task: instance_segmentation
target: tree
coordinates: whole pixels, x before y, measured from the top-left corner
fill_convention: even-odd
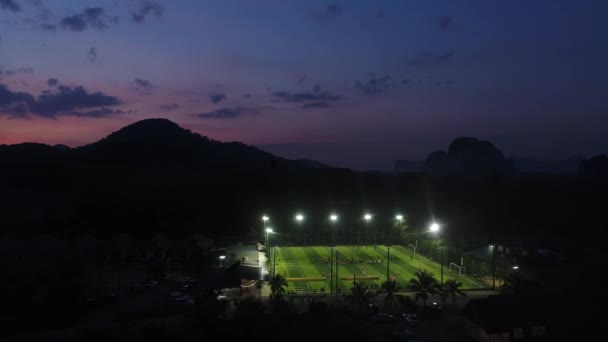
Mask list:
[[[455,299],[456,295],[460,295],[461,296],[466,297],[466,293],[463,292],[460,288],[461,288],[463,284],[455,279],[449,279],[444,283],[443,288],[443,292],[447,295],[451,296],[452,300],[452,305],[455,306]]]
[[[429,295],[439,294],[441,289],[437,281],[432,274],[425,270],[414,273],[416,278],[411,279],[407,287],[408,290],[416,292],[416,300],[421,299],[424,306]]]
[[[280,274],[276,274],[276,275],[270,278],[269,283],[271,291],[272,298],[276,300],[276,301],[280,301],[283,297],[285,293],[285,289],[288,285],[286,278],[282,275]]]
[[[354,281],[350,296],[356,305],[359,310],[363,303],[369,303],[374,298],[374,294],[368,286],[362,285],[359,281]]]
[[[385,294],[385,303],[389,306],[391,306],[395,298],[395,292],[399,291],[400,289],[400,285],[393,279],[385,281],[381,285],[381,289]]]

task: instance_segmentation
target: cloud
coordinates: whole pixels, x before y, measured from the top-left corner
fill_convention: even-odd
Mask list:
[[[446,86],[453,85],[455,82],[452,80],[446,80],[442,81],[436,82],[436,85],[439,86]]]
[[[27,118],[28,114],[54,119],[58,116],[75,116],[98,117],[119,114],[124,112],[114,110],[111,113],[106,107],[118,105],[122,103],[118,98],[104,94],[100,92],[90,93],[82,86],[78,86],[72,87],[60,85],[55,92],[48,91],[35,98],[32,94],[11,91],[5,86],[0,83],[0,109],[9,113],[10,117],[15,118]],[[92,109],[94,110],[82,112],[87,109]]]
[[[29,3],[37,7],[39,7],[43,6],[43,4],[42,0],[28,0]]]
[[[378,11],[376,15],[376,19],[379,19],[380,20],[385,18],[386,17],[386,13],[383,11]]]
[[[51,32],[56,32],[57,30],[57,25],[53,24],[44,23],[40,25],[40,28],[43,30]]]
[[[329,20],[334,18],[342,14],[343,10],[341,6],[337,4],[333,4],[327,6],[324,11],[319,12],[314,15],[315,18],[319,20]]]
[[[175,103],[171,103],[169,104],[165,104],[160,106],[160,108],[166,111],[171,111],[176,109],[179,108],[179,105]]]
[[[301,77],[300,75],[296,81],[296,84],[302,86],[306,79],[306,76],[305,75],[301,75]]]
[[[198,118],[207,119],[235,119],[240,117],[244,115],[256,115],[260,113],[257,109],[246,107],[233,107],[229,108],[222,108],[211,112],[203,113],[197,115]]]
[[[152,85],[150,81],[142,79],[136,78],[135,78],[133,82],[133,84],[137,87],[146,89],[152,87]]]
[[[452,17],[447,16],[443,16],[438,18],[437,17],[436,24],[441,30],[447,30],[449,26],[451,26],[453,22],[453,21]]]
[[[283,101],[288,102],[295,102],[318,101],[336,101],[341,100],[341,96],[322,90],[321,86],[317,85],[313,87],[312,92],[297,93],[293,93],[286,91],[277,91],[272,93],[272,95]]]
[[[31,67],[22,67],[15,69],[1,69],[1,66],[0,68],[0,76],[13,76],[19,74],[33,74],[35,70]]]
[[[418,80],[406,78],[407,79],[404,79],[400,82],[404,85],[423,85],[423,81],[419,79]]]
[[[158,18],[160,18],[164,12],[164,6],[160,3],[152,1],[146,1],[141,8],[136,11],[131,11],[131,18],[133,22],[139,23],[143,23],[148,15],[153,14]]]
[[[455,53],[453,51],[449,51],[442,53],[438,53],[431,51],[424,51],[417,56],[413,58],[408,60],[407,63],[409,66],[422,67],[426,67],[446,62],[452,59]]]
[[[49,87],[53,87],[57,85],[59,81],[57,80],[59,79],[53,78],[49,78],[46,83]]]
[[[6,10],[14,12],[17,12],[21,11],[21,7],[18,3],[13,0],[0,0],[0,8]]]
[[[396,87],[391,82],[391,75],[385,75],[380,77],[376,77],[375,73],[371,73],[369,80],[364,82],[360,81],[356,81],[355,86],[358,89],[365,95],[373,95],[382,93],[386,91],[391,88]]]
[[[217,93],[209,95],[211,102],[215,104],[220,102],[226,99],[226,95],[222,93]]]
[[[85,88],[81,86],[71,87],[60,85],[57,92],[41,95],[29,106],[30,112],[42,117],[53,118],[59,115],[68,115],[73,114],[77,110],[89,108],[118,105],[122,103],[118,98],[104,94],[100,92],[92,93],[87,92]]]
[[[91,62],[95,62],[97,58],[97,54],[96,47],[91,47],[88,52],[86,56],[90,63]]]
[[[312,102],[314,103],[309,103],[302,105],[302,108],[310,109],[321,108],[327,108],[331,106],[331,104],[327,102]]]
[[[248,98],[249,99],[253,97],[251,94],[245,94],[241,95],[245,98]]]
[[[101,108],[89,111],[83,112],[72,112],[68,114],[78,117],[99,118],[104,118],[118,115],[131,114],[136,112],[132,110],[125,111],[118,109],[113,109],[106,107],[101,107]]]
[[[113,17],[106,14],[103,8],[99,7],[93,7],[89,8],[86,8],[80,13],[64,17],[60,22],[60,26],[62,29],[69,30],[73,32],[81,32],[89,28],[93,28],[99,30],[103,30],[118,22],[118,17]]]

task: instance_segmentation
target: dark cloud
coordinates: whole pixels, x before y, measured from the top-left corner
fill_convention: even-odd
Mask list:
[[[118,105],[122,103],[118,98],[104,94],[100,92],[92,93],[87,92],[84,87],[80,86],[72,87],[60,85],[57,92],[41,95],[29,106],[30,112],[42,117],[53,118],[59,115],[68,115],[82,109]]]
[[[97,54],[96,47],[91,47],[88,52],[86,56],[90,63],[91,62],[95,62],[97,58]]]
[[[53,87],[57,85],[59,81],[59,80],[55,78],[49,78],[46,83],[47,83],[48,86]]]
[[[383,11],[378,11],[376,15],[376,19],[384,19],[386,17],[386,13]]]
[[[443,16],[438,18],[437,17],[436,24],[441,30],[447,30],[449,26],[451,26],[453,22],[453,21],[452,17],[447,16]]]
[[[417,86],[423,85],[423,81],[419,79],[417,80],[408,78],[401,80],[402,85],[419,85]]]
[[[327,102],[312,102],[314,103],[309,103],[302,105],[302,108],[310,109],[321,108],[327,108],[331,106],[331,104]]]
[[[5,86],[0,84],[0,109],[9,113],[12,117],[25,118],[30,114],[48,118],[54,118],[67,115],[74,116],[100,117],[110,115],[109,111],[103,108],[116,105],[122,104],[118,98],[104,94],[100,92],[92,93],[87,92],[82,86],[69,87],[67,86],[59,86],[56,91],[52,92],[49,91],[45,92],[37,98],[30,94],[19,92],[14,92],[10,90]],[[81,112],[89,108],[93,111]],[[121,112],[113,111],[114,115]],[[104,114],[99,111],[106,111]]]
[[[43,4],[42,0],[28,0],[29,3],[37,7],[39,7],[43,6]]]
[[[146,89],[152,87],[152,85],[150,81],[142,79],[136,78],[135,78],[133,82],[133,84],[137,87]]]
[[[0,0],[0,8],[6,10],[14,12],[19,12],[21,9],[20,5],[16,2],[13,0]]]
[[[242,96],[249,99],[250,98],[252,98],[252,95],[250,94],[245,94]]]
[[[299,85],[303,85],[306,79],[306,76],[305,75],[301,75],[301,77],[300,75],[296,81],[296,84]]]
[[[331,4],[333,5],[328,5],[324,11],[319,12],[314,15],[315,18],[319,20],[327,20],[332,19],[342,14],[343,10],[341,6],[337,4]]]
[[[102,118],[114,116],[118,115],[131,114],[135,112],[134,110],[125,111],[118,109],[113,109],[106,107],[101,108],[89,111],[81,112],[72,112],[68,114],[79,117],[98,118]]]
[[[226,99],[226,95],[222,93],[217,93],[209,95],[211,102],[215,104],[220,102]]]
[[[355,83],[355,87],[360,90],[363,94],[368,95],[373,95],[382,93],[386,91],[391,88],[395,87],[391,81],[392,79],[390,75],[385,75],[380,77],[376,77],[375,73],[371,73],[368,81],[358,81]]]
[[[179,105],[175,103],[171,103],[169,104],[165,104],[160,106],[160,108],[166,111],[171,111],[176,109],[179,108]]]
[[[222,108],[211,112],[203,113],[197,115],[198,118],[207,119],[235,119],[240,117],[244,115],[256,115],[260,112],[256,109],[245,107],[232,107],[230,108]]]
[[[455,53],[453,51],[449,51],[442,53],[438,53],[431,51],[424,51],[417,56],[413,58],[408,60],[407,63],[409,66],[422,67],[426,67],[434,65],[441,63],[446,62],[452,59]]]
[[[0,67],[0,76],[13,76],[19,74],[33,74],[35,70],[31,67],[19,67],[21,68],[13,69],[1,69]]]
[[[436,82],[437,87],[438,86],[446,86],[453,85],[455,82],[452,80],[444,80],[446,81],[442,81]]]
[[[6,109],[9,105],[22,102],[28,103],[32,103],[34,101],[34,97],[30,94],[21,92],[14,92],[9,89],[4,85],[0,83],[0,109]]]
[[[95,28],[93,29],[103,30],[118,22],[118,17],[113,17],[106,14],[103,8],[99,7],[91,7],[83,10],[83,12],[69,16],[64,17],[60,22],[60,26],[61,28],[75,32],[81,32],[89,28]]]
[[[288,102],[295,102],[318,101],[336,101],[341,100],[341,96],[322,90],[320,86],[316,84],[313,88],[311,92],[297,93],[293,93],[286,91],[277,91],[272,93],[272,95],[283,101]]]
[[[53,24],[44,23],[40,25],[40,27],[41,29],[46,31],[55,32],[57,31],[57,25]]]
[[[143,23],[148,15],[153,14],[158,18],[160,18],[164,12],[164,6],[160,3],[152,1],[146,1],[141,8],[136,11],[131,12],[131,18],[133,22],[139,23]]]

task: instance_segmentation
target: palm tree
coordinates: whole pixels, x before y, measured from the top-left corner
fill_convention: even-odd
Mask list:
[[[455,299],[456,295],[460,295],[461,296],[466,297],[466,293],[463,292],[460,288],[461,288],[463,284],[455,279],[448,279],[444,284],[443,288],[443,292],[447,295],[451,296],[452,300],[452,305],[455,306]]]
[[[437,281],[432,274],[425,270],[414,273],[416,278],[411,279],[406,289],[416,292],[416,300],[422,299],[424,306],[429,295],[439,294],[441,289]]]
[[[363,286],[360,282],[354,281],[351,291],[352,292],[350,296],[356,304],[359,309],[364,303],[369,303],[374,298],[374,294],[368,286]]]
[[[278,301],[282,298],[285,292],[285,289],[288,285],[287,280],[284,276],[280,274],[276,274],[276,275],[270,278],[269,283],[272,297]]]
[[[388,280],[382,283],[381,286],[382,292],[386,293],[385,294],[385,303],[389,306],[391,306],[395,298],[395,292],[399,291],[400,290],[400,286],[393,278],[392,280]]]

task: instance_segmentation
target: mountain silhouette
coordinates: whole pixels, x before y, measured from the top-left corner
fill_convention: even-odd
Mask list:
[[[246,169],[305,168],[308,164],[279,157],[239,142],[220,142],[183,128],[168,119],[146,119],[127,126],[94,143],[75,148],[69,148],[63,145],[52,146],[30,143],[0,146],[0,163],[53,163],[124,164],[162,167],[183,166],[191,166],[205,168],[236,169],[242,168]]]
[[[425,162],[424,169],[426,173],[435,176],[468,176],[472,177],[502,175],[514,174],[515,170],[513,162],[505,158],[503,153],[490,142],[484,141],[469,137],[462,137],[456,139],[450,144],[447,152],[443,151],[437,151],[430,153]]]

